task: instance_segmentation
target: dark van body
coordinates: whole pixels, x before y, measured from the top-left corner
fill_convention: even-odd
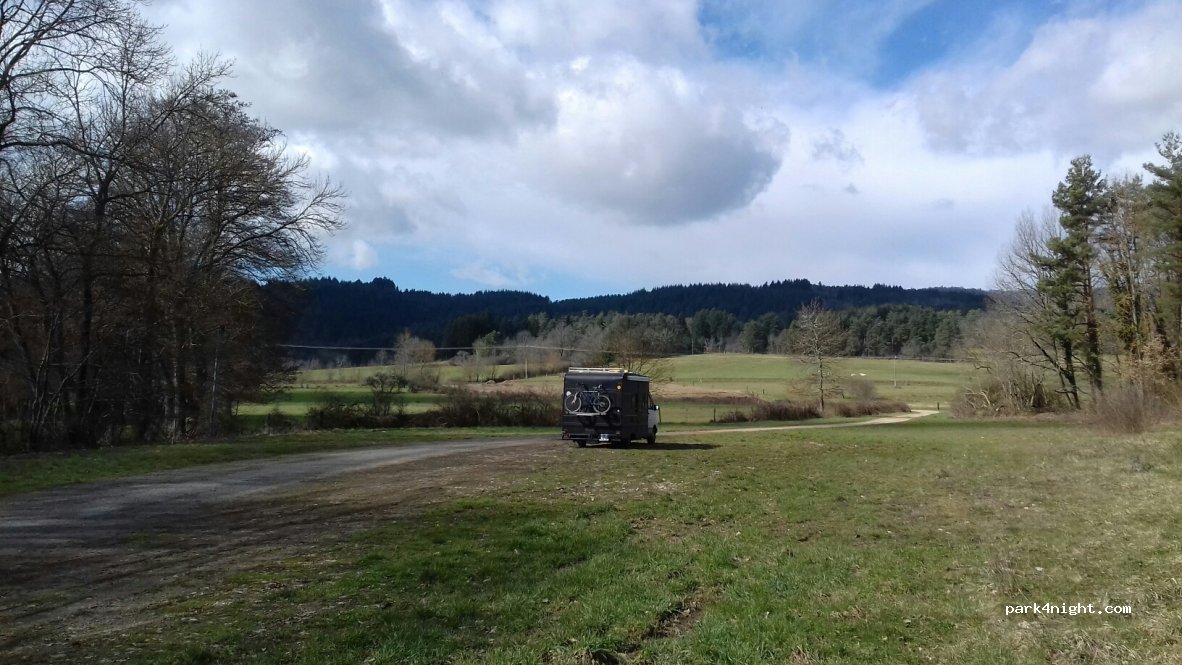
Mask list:
[[[562,438],[572,440],[581,447],[590,442],[626,443],[638,439],[645,439],[651,444],[655,443],[659,419],[659,407],[652,402],[649,377],[613,368],[572,368],[564,375],[563,398]]]

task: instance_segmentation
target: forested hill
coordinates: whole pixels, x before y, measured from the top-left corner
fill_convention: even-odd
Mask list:
[[[641,290],[626,294],[559,300],[521,291],[487,291],[470,294],[440,294],[417,290],[405,290],[383,277],[367,283],[323,278],[291,283],[271,283],[266,290],[290,307],[293,317],[291,343],[334,346],[389,346],[396,334],[404,329],[442,345],[467,346],[467,329],[498,329],[506,333],[526,327],[526,318],[540,313],[552,318],[578,314],[623,313],[655,313],[686,317],[706,308],[731,312],[741,323],[771,312],[786,323],[801,305],[817,299],[831,310],[880,305],[914,305],[933,309],[965,311],[984,307],[984,291],[947,287],[912,289],[890,286],[827,286],[803,280],[777,281],[758,286],[739,284],[701,284],[670,286]]]
[[[786,320],[804,304],[817,300],[828,308],[837,310],[867,306],[909,304],[941,310],[969,310],[983,308],[985,295],[984,291],[949,287],[913,289],[877,284],[872,287],[858,286],[825,286],[802,279],[771,282],[760,286],[741,284],[701,284],[669,286],[637,291],[628,294],[564,300],[553,303],[553,311],[559,314],[592,313],[614,311],[624,313],[658,313],[689,316],[702,309],[718,309],[732,313],[742,322],[772,312]]]

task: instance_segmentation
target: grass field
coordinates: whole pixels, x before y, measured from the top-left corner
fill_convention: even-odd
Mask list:
[[[663,401],[663,418],[670,423],[699,424],[708,423],[716,412],[735,407],[726,401],[711,402],[703,399],[677,399],[688,391],[727,391],[767,400],[810,398],[800,383],[809,375],[810,367],[796,358],[774,355],[719,353],[677,357],[669,360],[670,383],[677,388],[674,396]],[[967,363],[851,358],[836,361],[836,379],[855,379],[872,383],[880,398],[907,402],[914,408],[932,408],[949,403],[957,387],[967,384],[973,370]],[[240,407],[240,414],[263,415],[276,406],[286,415],[301,415],[326,394],[335,393],[360,402],[367,400],[368,390],[362,384],[364,378],[383,368],[373,367],[307,370],[299,375],[292,390],[272,405],[245,404]],[[528,379],[510,381],[508,385],[533,390],[552,390],[556,396],[561,393],[561,376],[552,374]],[[407,410],[413,412],[429,409],[438,394],[409,394]],[[444,383],[460,381],[460,369],[442,365]],[[516,370],[517,366],[506,366],[506,371]]]
[[[0,495],[72,483],[106,479],[200,464],[378,443],[422,442],[442,439],[484,436],[494,430],[410,430],[378,434],[366,431],[293,433],[274,436],[247,436],[224,441],[120,448],[103,451],[8,457],[0,467]],[[805,375],[807,368],[797,361],[777,356],[734,354],[709,354],[671,359],[672,385],[680,396],[697,391],[740,391],[771,400],[789,396],[792,382]],[[841,366],[850,373],[865,373],[875,384],[881,397],[910,401],[913,406],[924,406],[948,397],[968,369],[962,365],[913,361],[849,360]],[[357,403],[368,402],[370,391],[360,382],[380,368],[366,367],[343,370],[313,370],[314,382],[301,375],[293,387],[266,404],[241,404],[237,412],[247,431],[261,428],[264,416],[273,410],[289,416],[301,417],[329,393]],[[681,399],[662,399],[662,427],[666,432],[709,425],[716,415],[745,406],[724,401],[712,402],[707,398]],[[551,375],[509,382],[510,388],[561,392],[561,375]],[[404,393],[407,412],[415,413],[429,410],[440,396],[435,393]],[[557,425],[532,431],[538,433],[557,432]],[[349,379],[347,383],[332,383],[329,379]],[[658,395],[667,384],[657,385]]]
[[[1116,439],[1050,421],[954,421],[938,415],[901,425],[871,428],[682,436],[655,448],[543,448],[482,467],[479,481],[440,477],[441,490],[373,505],[320,492],[290,507],[304,512],[329,503],[373,517],[369,528],[335,537],[327,520],[320,540],[297,556],[245,570],[195,589],[180,601],[156,608],[146,623],[76,645],[96,661],[107,657],[145,663],[792,663],[1172,663],[1182,661],[1182,586],[1177,569],[1182,557],[1182,436],[1176,430]],[[1006,615],[1007,605],[1130,605],[1130,615]]]
[[[806,378],[811,370],[810,366],[796,358],[772,355],[742,354],[708,354],[704,355],[678,357],[671,360],[673,382],[684,385],[745,392],[764,399],[800,398],[799,382]],[[879,359],[848,358],[837,360],[835,374],[838,381],[853,379],[871,382],[881,398],[904,401],[915,407],[933,407],[938,403],[947,403],[957,387],[965,384],[972,370],[966,363]]]
[[[338,396],[348,402],[362,404],[368,403],[371,399],[371,390],[359,383],[355,385],[347,384],[338,384],[323,388],[292,388],[283,392],[267,403],[243,403],[238,408],[238,414],[244,416],[266,415],[274,410],[288,416],[303,416],[313,406],[330,395]],[[439,397],[439,393],[413,393],[407,392],[401,394],[406,412],[413,413],[429,410]]]

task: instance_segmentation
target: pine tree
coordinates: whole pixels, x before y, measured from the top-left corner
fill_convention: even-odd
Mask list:
[[[1094,394],[1102,391],[1102,370],[1093,278],[1095,255],[1093,238],[1107,206],[1107,185],[1100,173],[1093,166],[1091,156],[1083,155],[1072,160],[1068,173],[1052,195],[1052,203],[1060,212],[1059,223],[1063,230],[1062,236],[1047,241],[1048,254],[1039,259],[1047,274],[1039,283],[1039,288],[1055,306],[1054,316],[1049,319],[1050,335],[1063,350],[1069,398],[1075,407],[1080,406],[1074,367],[1074,354],[1079,351]]]
[[[1162,282],[1159,310],[1161,331],[1174,359],[1172,370],[1175,378],[1182,379],[1182,138],[1176,132],[1168,132],[1156,146],[1159,154],[1167,163],[1160,165],[1147,163],[1143,166],[1155,179],[1146,187],[1150,219],[1160,243],[1155,263]]]

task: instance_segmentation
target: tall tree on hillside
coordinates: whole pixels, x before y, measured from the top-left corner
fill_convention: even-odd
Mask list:
[[[1160,326],[1173,357],[1171,370],[1175,379],[1182,379],[1182,139],[1177,132],[1168,132],[1156,146],[1160,156],[1165,160],[1164,164],[1145,163],[1144,167],[1153,177],[1153,181],[1147,186],[1149,219],[1160,243],[1155,262],[1155,267],[1162,281],[1161,301],[1159,308]]]

